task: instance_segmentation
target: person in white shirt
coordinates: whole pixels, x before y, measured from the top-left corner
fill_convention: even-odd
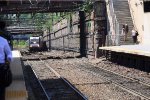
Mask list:
[[[0,36],[0,64],[3,63],[5,63],[5,52],[7,56],[7,60],[10,62],[12,59],[12,52],[8,43],[7,40]]]
[[[132,37],[133,39],[133,43],[136,44],[137,43],[137,39],[138,33],[135,29],[134,27],[131,32]]]
[[[2,68],[3,66],[1,65],[4,65],[6,61],[6,59],[9,64],[12,60],[12,52],[7,40],[4,38],[0,36],[0,64]],[[5,90],[6,86],[5,88],[3,84],[0,84],[0,100],[5,100]],[[0,30],[4,30],[5,26],[5,22],[1,21],[0,22]],[[1,68],[0,68],[0,70],[3,70]],[[4,34],[2,33],[0,33],[0,34]],[[0,72],[1,73],[3,72],[0,71]]]

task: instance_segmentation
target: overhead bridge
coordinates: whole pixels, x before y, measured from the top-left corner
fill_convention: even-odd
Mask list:
[[[77,9],[80,5],[81,4],[82,4],[84,0],[2,0],[0,1],[0,5],[1,11],[0,9],[0,14],[5,14],[16,13],[14,14],[23,13],[36,13],[57,12],[62,12],[71,11]]]

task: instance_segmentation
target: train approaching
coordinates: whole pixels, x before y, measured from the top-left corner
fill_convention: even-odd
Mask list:
[[[46,43],[44,42],[42,36],[33,36],[35,37],[30,37],[29,40],[29,51],[46,51],[47,49]]]

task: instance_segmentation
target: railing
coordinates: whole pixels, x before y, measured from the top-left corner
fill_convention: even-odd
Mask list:
[[[131,0],[128,0],[130,10],[131,14],[132,18],[131,16],[133,23],[134,27],[138,32],[137,27],[135,21],[134,11],[131,5]]]
[[[107,14],[108,12],[108,17],[110,24],[110,30],[107,36],[107,44],[105,44],[109,46],[110,45],[120,45],[120,35],[119,28],[119,24],[117,20],[116,15],[114,11],[114,7],[113,2],[112,0],[108,0],[108,5],[107,10],[108,8]]]

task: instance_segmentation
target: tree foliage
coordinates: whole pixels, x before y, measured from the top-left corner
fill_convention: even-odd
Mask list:
[[[80,10],[87,12],[85,13],[90,13],[93,9],[93,4],[92,0],[86,0],[85,3],[82,4]]]

